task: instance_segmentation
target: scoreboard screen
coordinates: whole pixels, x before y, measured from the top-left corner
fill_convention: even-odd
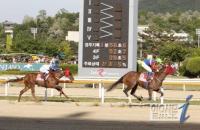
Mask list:
[[[80,14],[80,23],[81,39],[79,47],[79,75],[83,76],[87,73],[91,76],[104,77],[111,77],[108,75],[115,76],[120,76],[116,73],[111,74],[113,70],[119,70],[120,75],[122,73],[120,71],[126,72],[130,70],[134,70],[135,69],[137,48],[136,41],[137,29],[137,25],[134,26],[134,24],[137,24],[137,1],[135,0],[83,0],[82,6],[82,10]],[[99,75],[99,70],[104,71]]]
[[[129,10],[126,8],[129,7],[129,0],[95,0],[84,0],[84,16],[83,49],[83,62],[82,60],[83,67],[92,67],[115,68],[127,68],[128,62],[128,36],[129,14]]]

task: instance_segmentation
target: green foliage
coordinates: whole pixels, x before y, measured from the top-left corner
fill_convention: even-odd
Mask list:
[[[188,55],[186,56],[189,57],[196,57],[200,56],[200,48],[191,48],[189,51]]]
[[[187,72],[188,73],[186,69],[186,66],[189,60],[189,58],[187,58],[181,63],[183,64],[179,67],[179,71],[181,75],[187,76]]]
[[[141,65],[137,63],[137,72],[145,72],[143,71],[147,72],[146,71]]]
[[[200,7],[198,6],[200,3],[200,1],[198,0],[139,0],[139,10],[146,11],[160,12],[161,13],[170,12],[181,11],[179,12],[190,10],[197,11],[195,10],[200,10]]]
[[[163,43],[163,47],[162,45],[159,50],[160,50],[160,56],[164,59],[166,58],[170,60],[171,61],[175,62],[179,62],[183,61],[188,53],[187,49],[182,45],[181,45],[178,43],[165,43],[164,45]]]
[[[200,73],[200,57],[193,57],[195,58],[190,58],[186,66],[186,70],[187,70],[193,74],[195,74],[199,75]]]
[[[58,48],[59,48],[59,51],[64,53],[65,55],[65,59],[70,59],[71,58],[70,55],[71,57],[74,53],[72,49],[71,48],[70,44],[68,42],[64,41],[62,42],[61,43]]]
[[[35,18],[29,16],[25,16],[22,24],[15,24],[14,28],[14,32],[13,45],[11,46],[12,52],[22,53],[23,52],[34,54],[42,54],[51,56],[55,53],[59,53],[60,52],[64,53],[66,57],[63,58],[68,59],[69,59],[79,52],[77,52],[77,49],[73,49],[78,46],[72,47],[71,48],[71,44],[69,44],[65,39],[66,34],[67,36],[67,31],[74,31],[78,30],[78,22],[79,14],[77,13],[71,13],[62,9],[54,16],[56,17],[48,17],[47,12],[44,10],[40,10],[38,13],[37,17]],[[0,23],[0,51],[1,52],[5,51],[5,47],[1,45],[5,45],[5,39],[3,27]],[[33,35],[31,32],[31,28],[33,27],[37,28],[37,33],[35,36],[35,40]]]
[[[71,64],[73,65],[69,64],[61,64],[60,67],[64,70],[65,70],[67,66],[70,70],[72,74],[77,74],[78,72],[78,65],[75,65]]]
[[[195,77],[200,76],[200,65],[199,67],[200,61],[200,57],[192,57],[194,58],[189,58],[185,59],[185,60],[180,68],[180,73],[185,76],[191,77]]]

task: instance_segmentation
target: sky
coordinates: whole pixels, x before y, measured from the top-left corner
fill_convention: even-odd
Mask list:
[[[80,6],[80,1],[82,0],[0,0],[0,23],[5,21],[6,20],[17,23],[22,23],[24,16],[26,16],[27,15],[35,18],[40,10],[46,10],[48,16],[54,16],[59,10],[63,8],[71,12],[79,12]]]

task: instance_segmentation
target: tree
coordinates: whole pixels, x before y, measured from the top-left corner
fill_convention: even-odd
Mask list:
[[[60,43],[59,48],[59,52],[61,52],[65,54],[65,58],[67,59],[71,59],[73,57],[74,53],[70,45],[67,41],[64,41]]]
[[[200,65],[199,67],[200,61],[200,57],[193,57],[195,58],[190,58],[186,66],[186,70],[190,72],[191,74],[198,75],[199,77],[200,73]]]
[[[79,14],[77,13],[71,13],[64,9],[62,9],[53,17],[48,17],[46,11],[41,9],[38,13],[37,17],[35,18],[28,16],[24,16],[23,23],[21,24],[15,24],[14,29],[14,36],[13,41],[12,52],[22,52],[40,54],[45,54],[51,56],[55,53],[62,52],[66,55],[66,59],[72,57],[72,55],[77,54],[77,47],[78,49],[77,43],[73,44],[66,42],[65,37],[66,36],[68,31],[73,31],[78,30],[78,23]],[[5,43],[5,36],[3,26],[4,25],[0,24],[0,52],[2,52],[5,50],[2,45],[6,44]],[[36,37],[34,40],[30,30],[31,27],[37,27],[37,32]]]
[[[32,21],[35,25],[34,18],[27,15],[25,17],[24,15],[23,24],[30,24]]]
[[[162,44],[164,45],[159,48],[160,52],[160,55],[163,59],[168,58],[169,58],[170,61],[177,62],[179,63],[183,61],[188,53],[188,52],[187,48],[182,45],[181,44],[176,42],[171,42],[173,43],[168,43]]]
[[[0,53],[3,52],[5,52],[5,36],[6,38],[4,31],[3,26],[0,22]]]
[[[41,21],[45,21],[47,17],[47,14],[46,10],[41,10],[38,12],[37,19]]]
[[[18,32],[15,36],[13,40],[13,45],[12,47],[13,51],[18,52],[23,52],[37,54],[39,52],[43,52],[44,50],[44,45],[39,42],[41,41],[35,40],[34,41],[32,34],[28,31],[20,31],[22,32]]]

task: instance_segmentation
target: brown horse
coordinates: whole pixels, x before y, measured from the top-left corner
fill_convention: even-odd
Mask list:
[[[58,85],[59,83],[59,79],[64,76],[64,72],[61,70],[57,70],[59,71],[49,71],[49,74],[47,75],[45,80],[38,80],[38,73],[30,73],[25,75],[24,77],[15,79],[8,80],[7,82],[16,82],[24,80],[25,88],[21,90],[18,98],[18,102],[20,102],[21,97],[24,93],[30,89],[31,89],[31,92],[33,97],[37,102],[37,99],[35,95],[35,85],[36,85],[47,88],[53,88],[60,92],[60,95],[64,94],[63,95],[67,98],[69,97],[63,92],[62,87]],[[74,79],[72,74],[70,72],[70,79],[72,80]]]
[[[122,91],[127,95],[125,96],[129,97],[128,92],[130,89],[131,91],[131,95],[135,97],[140,101],[142,100],[142,97],[138,97],[135,93],[136,89],[137,89],[138,85],[145,89],[147,89],[149,94],[149,100],[153,99],[152,98],[152,91],[155,91],[161,94],[161,96],[164,96],[164,94],[161,90],[162,83],[166,77],[167,75],[172,74],[174,73],[174,69],[170,66],[172,65],[165,65],[167,66],[163,66],[161,70],[159,72],[155,72],[154,77],[151,81],[147,82],[146,82],[139,80],[140,76],[143,73],[139,72],[131,71],[127,73],[123,76],[117,81],[110,86],[107,90],[107,92],[110,91],[120,83],[124,83],[127,87]]]

